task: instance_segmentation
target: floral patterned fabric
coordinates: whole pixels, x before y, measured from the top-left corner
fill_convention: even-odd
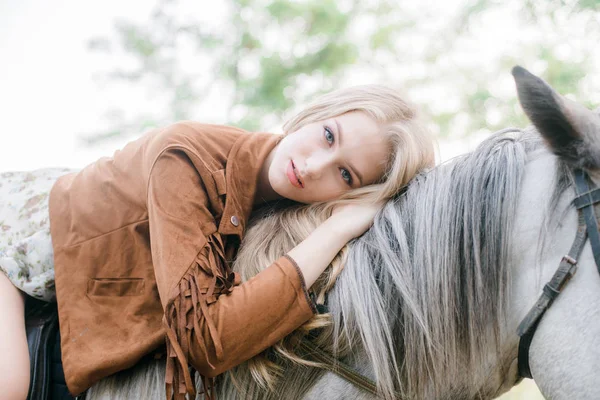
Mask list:
[[[0,272],[4,273],[15,286],[29,295],[38,299],[51,302],[55,299],[53,254],[49,223],[48,200],[50,190],[58,177],[73,171],[65,168],[54,168],[23,172],[10,172],[0,173]]]

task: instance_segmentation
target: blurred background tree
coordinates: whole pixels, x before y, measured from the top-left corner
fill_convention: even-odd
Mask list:
[[[523,126],[527,123],[517,103],[510,72],[512,65],[520,64],[545,78],[562,93],[593,107],[600,103],[599,61],[595,51],[600,39],[600,0],[557,0],[542,2],[531,0],[465,0],[457,7],[457,2],[374,0],[222,0],[209,16],[199,2],[179,0],[159,0],[149,21],[141,25],[121,20],[115,24],[115,37],[93,39],[89,48],[120,60],[124,54],[129,61],[98,77],[105,84],[126,83],[132,89],[143,91],[149,107],[136,105],[136,113],[129,113],[126,104],[116,104],[107,114],[111,129],[86,136],[86,140],[92,144],[107,138],[141,132],[147,127],[164,125],[182,119],[232,124],[251,130],[277,130],[285,117],[318,94],[338,87],[370,82],[388,83],[400,86],[431,120],[431,128],[441,137],[463,137],[478,132],[487,132],[511,125]]]

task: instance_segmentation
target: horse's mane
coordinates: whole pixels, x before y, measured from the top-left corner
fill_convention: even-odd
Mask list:
[[[360,336],[368,356],[374,368],[376,380],[385,392],[396,389],[410,398],[440,398],[465,376],[480,373],[473,366],[486,365],[490,352],[497,348],[504,309],[509,291],[509,250],[512,224],[527,156],[527,136],[518,131],[498,133],[487,139],[472,153],[460,157],[416,178],[402,196],[387,205],[371,230],[352,246],[346,267],[330,297],[336,330]]]

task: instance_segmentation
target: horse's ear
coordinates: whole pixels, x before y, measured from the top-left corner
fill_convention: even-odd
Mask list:
[[[600,117],[584,107],[560,95],[544,81],[521,67],[515,66],[512,71],[516,84],[520,102],[527,116],[550,145],[553,152],[568,162],[578,167],[589,169],[600,169]]]

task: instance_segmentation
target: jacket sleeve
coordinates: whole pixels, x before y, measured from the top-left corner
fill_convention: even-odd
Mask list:
[[[184,149],[170,148],[158,156],[150,172],[148,184],[148,208],[151,251],[159,293],[165,312],[163,320],[167,337],[167,397],[183,398],[184,393],[195,393],[188,366],[189,362],[207,380],[245,361],[277,342],[312,317],[316,312],[314,305],[308,296],[303,277],[295,262],[288,256],[282,257],[250,280],[241,284],[224,259],[224,246],[211,211],[202,176],[198,171],[196,156]]]

